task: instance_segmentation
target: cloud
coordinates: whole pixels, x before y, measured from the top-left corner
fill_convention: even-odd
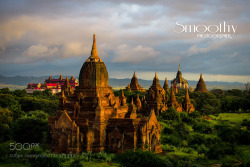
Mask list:
[[[125,71],[132,66],[141,70],[164,71],[164,70],[175,71],[179,63],[185,64],[187,72],[199,72],[244,75],[250,74],[249,59],[250,29],[250,12],[248,8],[250,1],[244,0],[236,4],[234,0],[208,1],[191,0],[187,5],[180,1],[164,0],[158,0],[154,1],[148,0],[143,1],[139,0],[130,1],[114,0],[75,0],[71,1],[65,0],[44,0],[46,1],[28,0],[19,1],[15,0],[0,1],[0,64],[14,64],[21,69],[23,64],[31,67],[36,63],[50,63],[56,66],[58,62],[67,64],[69,60],[78,60],[82,57],[86,58],[90,54],[92,42],[92,34],[96,33],[97,37],[97,46],[99,55],[105,63],[111,66],[111,69],[119,68]],[[217,40],[197,39],[196,34],[188,33],[184,33],[178,34],[173,32],[173,27],[177,21],[186,24],[203,25],[217,24],[224,21],[230,24],[237,25],[237,30],[233,39],[229,40]],[[8,65],[6,65],[4,71],[8,71]],[[16,71],[12,70],[13,76]]]
[[[134,63],[138,63],[143,62],[147,60],[149,60],[156,57],[160,52],[159,51],[155,51],[154,49],[149,47],[145,47],[141,45],[139,45],[133,48],[133,47],[126,45],[128,44],[123,44],[118,47],[115,52],[116,52],[116,56],[114,57],[113,62],[121,62]]]

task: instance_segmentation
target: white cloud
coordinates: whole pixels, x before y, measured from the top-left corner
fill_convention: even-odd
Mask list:
[[[133,47],[126,45],[128,44],[123,44],[118,47],[115,52],[116,52],[116,56],[114,57],[113,62],[120,62],[137,63],[142,62],[146,60],[154,58],[160,53],[159,51],[155,51],[154,49],[149,47],[145,47],[141,45],[139,45],[133,48]]]

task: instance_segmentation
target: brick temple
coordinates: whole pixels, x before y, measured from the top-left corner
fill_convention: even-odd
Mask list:
[[[141,148],[147,150],[151,150],[155,152],[161,152],[161,144],[160,140],[161,130],[161,126],[158,121],[155,114],[155,109],[161,108],[165,106],[163,103],[165,92],[163,88],[159,85],[159,81],[156,75],[148,95],[152,96],[152,103],[149,104],[144,100],[142,105],[139,95],[129,106],[126,102],[126,98],[122,92],[120,97],[115,96],[111,86],[109,86],[109,79],[108,72],[104,63],[98,55],[95,36],[94,36],[92,50],[89,58],[84,63],[80,71],[79,78],[79,85],[73,90],[68,79],[67,78],[61,92],[60,104],[55,116],[49,117],[48,122],[50,133],[50,137],[49,144],[53,152],[63,153],[67,153],[71,152],[76,153],[87,151],[98,152],[104,150],[108,150],[115,153],[125,151],[123,150]],[[143,112],[143,104],[147,110],[148,111]],[[142,113],[148,113],[146,116]],[[138,81],[134,83],[137,85]]]

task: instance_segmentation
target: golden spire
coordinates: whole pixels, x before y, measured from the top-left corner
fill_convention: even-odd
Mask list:
[[[203,79],[202,74],[201,72],[200,79]]]
[[[189,100],[189,95],[188,90],[187,88],[186,95],[185,99],[188,100]]]
[[[179,65],[179,70],[177,71],[181,71],[180,68],[180,63]]]
[[[141,108],[141,101],[138,94],[137,94],[136,107]]]
[[[136,77],[135,70],[134,71],[134,77]]]
[[[64,79],[61,73],[59,80],[60,78],[61,80]]]
[[[157,76],[157,72],[155,72],[155,78],[159,78]]]
[[[121,95],[123,98],[124,94],[123,90],[122,89]]]
[[[91,52],[91,56],[89,58],[90,60],[95,59],[100,59],[98,55],[97,46],[96,47],[96,42],[95,33],[93,36],[93,43]]]
[[[132,96],[131,105],[134,105],[133,101],[133,97]]]

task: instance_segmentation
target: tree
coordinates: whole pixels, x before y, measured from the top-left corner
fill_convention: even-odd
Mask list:
[[[9,126],[12,122],[13,118],[13,114],[10,110],[6,108],[1,108],[0,106],[0,142],[3,142],[8,140],[9,138]]]
[[[11,129],[11,137],[16,141],[22,143],[40,143],[44,142],[47,132],[48,128],[47,123],[48,122],[34,118],[20,118],[22,119],[18,119],[15,123],[12,124]]]
[[[5,108],[7,108],[13,112],[13,119],[16,120],[16,119],[21,117],[24,113],[21,109],[21,105],[19,103],[12,94],[0,94],[0,107]]]
[[[181,119],[180,120],[180,115],[175,108],[171,107],[170,108],[164,111],[160,114],[160,118],[161,117],[166,120],[171,120],[180,121]]]

